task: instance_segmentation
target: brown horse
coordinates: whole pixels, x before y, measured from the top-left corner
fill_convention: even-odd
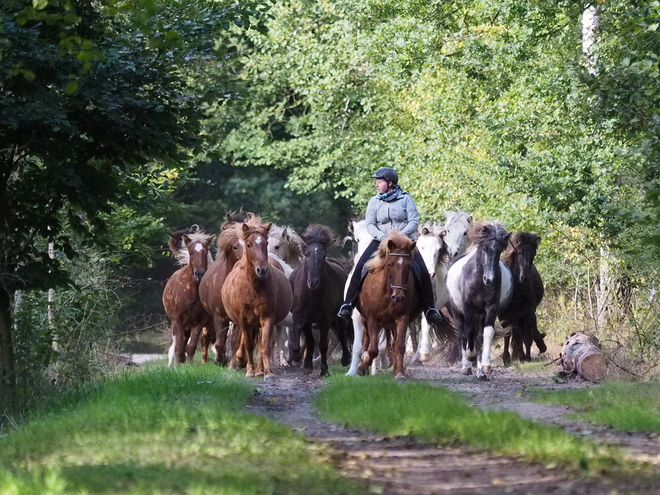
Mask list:
[[[207,268],[209,261],[209,247],[215,235],[207,235],[202,231],[195,231],[191,233],[185,234],[181,237],[185,247],[179,251],[178,256],[179,262],[182,266],[169,278],[163,292],[163,305],[166,313],[172,322],[173,346],[173,358],[174,364],[192,361],[202,328],[211,324],[211,318],[201,304],[198,291],[199,283]],[[171,233],[170,248],[177,244],[175,235]]]
[[[225,351],[230,321],[222,303],[221,290],[227,276],[237,262],[243,255],[243,243],[236,233],[235,228],[236,222],[242,222],[250,215],[240,212],[235,214],[229,213],[226,216],[217,240],[217,253],[216,258],[203,277],[199,285],[199,297],[204,308],[213,317],[213,334],[202,334],[202,362],[206,363],[208,359],[208,346],[213,341],[216,355],[215,360],[217,364],[227,365],[226,353]],[[233,349],[237,349],[234,344]]]
[[[333,258],[327,257],[328,248],[336,243],[335,235],[328,227],[314,223],[308,227],[302,237],[305,244],[303,263],[292,272],[290,279],[293,295],[293,305],[292,309],[293,327],[289,340],[290,364],[299,363],[302,359],[300,344],[300,336],[304,331],[306,348],[304,368],[311,373],[313,368],[312,359],[315,344],[312,325],[317,324],[319,328],[319,349],[321,357],[321,376],[326,376],[328,372],[327,356],[329,331],[333,323],[342,348],[342,365],[347,366],[350,361],[350,353],[347,340],[347,322],[336,316],[343,299],[343,292],[347,277],[347,272],[341,264]]]
[[[513,278],[513,287],[511,300],[505,309],[500,311],[499,319],[504,327],[509,326],[511,331],[504,338],[504,345],[503,360],[505,365],[511,364],[511,356],[508,349],[511,338],[513,343],[513,357],[522,361],[531,361],[531,352],[532,340],[536,343],[541,354],[547,350],[544,340],[545,334],[540,333],[537,326],[536,309],[544,295],[544,286],[540,275],[533,262],[541,239],[539,235],[518,231],[512,235],[507,248],[502,257],[502,261],[510,268]]]
[[[365,266],[368,270],[356,306],[360,313],[364,329],[362,354],[358,368],[359,374],[364,374],[378,354],[378,344],[380,329],[385,329],[392,355],[395,378],[399,382],[405,379],[404,357],[406,341],[406,333],[410,322],[422,313],[422,304],[411,269],[412,257],[416,244],[407,237],[397,233],[391,233],[381,243],[378,250]]]
[[[243,256],[235,265],[233,270],[228,274],[221,291],[222,301],[228,316],[240,330],[241,342],[247,355],[247,369],[246,376],[254,376],[263,373],[266,380],[275,379],[271,367],[271,339],[274,326],[283,320],[291,310],[292,302],[292,291],[288,280],[282,271],[276,266],[276,261],[269,258],[267,248],[269,230],[272,224],[262,224],[260,217],[253,217],[236,227],[236,232],[245,245]],[[258,342],[260,351],[259,366],[255,374],[254,359],[254,349]]]

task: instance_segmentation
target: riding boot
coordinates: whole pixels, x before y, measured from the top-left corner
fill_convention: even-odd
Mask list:
[[[346,292],[346,299],[338,311],[337,316],[346,320],[350,321],[355,304],[365,277],[368,272],[364,265],[378,248],[380,242],[373,240],[367,247],[356,264]]]

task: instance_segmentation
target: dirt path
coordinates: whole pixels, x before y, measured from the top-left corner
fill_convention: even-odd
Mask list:
[[[507,457],[494,455],[467,448],[439,448],[430,444],[420,444],[405,438],[389,438],[363,431],[347,429],[339,425],[320,420],[312,404],[313,397],[324,385],[323,380],[303,374],[302,370],[281,368],[275,382],[257,382],[254,399],[248,406],[250,411],[277,420],[306,435],[310,440],[329,443],[334,450],[336,463],[346,475],[367,480],[369,492],[390,495],[409,494],[560,494],[657,493],[657,487],[643,479],[615,483],[596,478],[575,477],[561,471]],[[625,447],[632,458],[652,463],[660,472],[660,442],[656,436],[623,433],[567,419],[567,408],[533,403],[526,398],[526,391],[536,387],[551,389],[590,386],[587,382],[573,381],[559,385],[553,379],[555,369],[550,365],[548,372],[529,374],[506,368],[495,368],[490,381],[482,382],[473,377],[466,377],[448,367],[428,366],[408,366],[407,374],[410,378],[464,392],[475,406],[490,409],[503,409],[516,412],[527,418],[561,426],[575,435],[581,435],[607,444]]]

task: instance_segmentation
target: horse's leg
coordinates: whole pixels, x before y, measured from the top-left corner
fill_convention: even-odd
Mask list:
[[[188,363],[192,363],[195,354],[199,343],[200,336],[204,327],[203,323],[192,328],[186,347],[187,361]]]
[[[524,341],[523,341],[525,348],[525,352],[524,356],[526,361],[531,362],[531,351],[533,340],[533,329],[536,325],[534,320],[536,319],[534,314],[527,314],[522,317],[523,323],[523,330],[522,332]]]
[[[465,375],[471,375],[473,365],[476,361],[476,350],[474,344],[474,336],[473,338],[474,328],[472,319],[468,319],[462,315],[457,314],[456,317],[457,327],[461,329],[462,366],[461,372]]]
[[[247,366],[247,354],[245,344],[245,337],[239,327],[234,323],[231,342],[232,342],[232,350],[233,355],[231,359],[230,367],[235,369],[244,368]]]
[[[512,328],[509,322],[505,320],[499,320],[502,325],[503,329],[509,329],[505,333],[503,337],[503,355],[502,353],[503,364],[506,366],[510,366],[511,362],[511,355],[509,349],[511,343],[512,333]]]
[[[263,363],[264,380],[269,381],[274,380],[275,376],[272,371],[271,364],[271,352],[272,348],[271,343],[271,339],[273,335],[274,325],[273,318],[266,318],[261,320],[261,334],[260,355],[260,359]]]
[[[523,334],[524,328],[524,318],[517,317],[512,320],[511,330],[512,329],[513,360],[523,362],[525,354],[523,346],[524,338]]]
[[[368,343],[368,347],[365,346],[366,350],[362,354],[361,360],[358,368],[364,373],[371,365],[374,359],[378,356],[379,348],[379,336],[380,328],[376,326],[376,322],[374,318],[370,318],[368,322],[365,326],[365,333]]]
[[[358,367],[362,349],[364,328],[360,314],[357,309],[353,309],[352,319],[353,325],[353,334],[352,352],[350,368],[346,374],[348,376],[355,376],[358,372]]]
[[[334,329],[340,344],[342,350],[341,365],[345,367],[351,363],[351,355],[350,350],[348,344],[348,334],[349,322],[348,322],[342,318],[334,318],[333,322],[334,324]]]
[[[393,341],[392,355],[394,359],[394,372],[396,381],[405,381],[405,370],[404,359],[407,329],[408,329],[409,317],[402,317],[397,320],[397,324]]]
[[[173,322],[174,350],[174,364],[178,365],[186,362],[186,350],[185,331],[181,323],[177,322]]]
[[[487,379],[486,374],[491,372],[492,368],[491,357],[491,347],[495,334],[495,330],[494,326],[497,315],[497,305],[493,305],[487,309],[487,311],[484,323],[482,342],[481,357],[480,378]]]
[[[226,346],[229,328],[229,318],[223,318],[215,317],[214,320],[215,337],[215,342],[214,346],[216,354],[215,359],[216,364],[227,366]]]
[[[427,322],[425,318],[421,318],[421,331],[420,346],[419,351],[420,355],[419,357],[421,362],[426,362],[430,361],[431,348],[430,347],[430,326]]]
[[[289,338],[289,358],[288,362],[290,366],[299,367],[303,364],[303,359],[300,342],[301,340],[301,335],[303,331],[304,323],[307,318],[303,311],[297,310],[293,313],[293,326]]]
[[[201,344],[202,364],[206,364],[208,360],[208,350],[210,345],[211,337],[210,330],[206,327],[202,328],[201,340]]]
[[[172,343],[168,351],[168,367],[172,367],[174,365],[175,361],[175,351],[176,337],[174,333],[172,333]]]
[[[328,319],[323,319],[319,323],[319,344],[318,346],[321,359],[321,367],[320,376],[323,377],[328,375],[328,365],[327,360],[330,323]]]
[[[540,333],[538,329],[537,317],[534,309],[531,313],[533,315],[532,324],[531,323],[532,329],[533,341],[538,346],[539,354],[543,354],[547,351],[547,347],[544,341],[545,333]]]
[[[308,320],[302,326],[302,331],[304,335],[305,339],[305,349],[303,363],[303,368],[306,373],[311,373],[313,370],[313,356],[316,345],[313,332],[312,322]]]
[[[251,335],[247,335],[250,329],[246,329],[240,328],[241,338],[241,350],[246,354],[242,357],[246,358],[247,363],[246,368],[246,377],[255,377],[254,354],[253,356],[254,348],[254,340]]]

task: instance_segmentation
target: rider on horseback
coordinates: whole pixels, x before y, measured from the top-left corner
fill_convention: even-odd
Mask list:
[[[411,239],[417,231],[419,220],[416,206],[410,195],[398,186],[398,175],[394,169],[387,167],[381,167],[371,176],[375,179],[375,185],[377,192],[369,201],[366,212],[367,231],[374,238],[363,253],[356,265],[346,293],[346,298],[338,313],[339,318],[350,319],[363,279],[363,267],[377,249],[381,241],[386,238],[390,230],[395,229]],[[411,269],[420,292],[425,309],[424,313],[429,325],[437,324],[442,320],[442,316],[434,306],[433,290],[430,276],[420,253],[416,249]]]

